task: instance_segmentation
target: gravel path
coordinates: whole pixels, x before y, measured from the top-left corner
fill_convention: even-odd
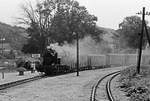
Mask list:
[[[92,87],[96,82],[99,78],[105,75],[110,72],[118,70],[123,69],[122,67],[119,67],[115,68],[109,68],[96,70],[92,70],[80,72],[80,76],[78,77],[77,78],[76,73],[73,73],[65,75],[53,77],[51,77],[28,83],[11,88],[10,88],[6,90],[0,91],[0,101],[89,101]]]
[[[30,71],[26,71],[28,72],[25,72],[23,76],[19,76],[18,73],[19,72],[8,73],[4,73],[4,80],[2,77],[2,73],[0,73],[0,85],[7,83],[13,82],[19,80],[25,79],[37,76],[40,74],[38,72],[32,73]]]

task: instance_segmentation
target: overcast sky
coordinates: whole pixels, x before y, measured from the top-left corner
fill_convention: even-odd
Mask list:
[[[97,24],[102,27],[104,27],[116,29],[118,28],[118,24],[127,16],[136,15],[137,12],[143,9],[141,8],[145,6],[147,11],[150,11],[150,0],[76,0],[79,1],[80,5],[84,5],[88,10],[90,13],[95,15],[98,17],[98,21]],[[21,12],[20,11],[20,5],[24,3],[24,0],[0,0],[0,21],[3,22],[14,25],[16,21],[15,18],[19,16],[20,16]],[[150,23],[150,16],[147,16],[147,19]],[[32,0],[30,1],[34,1],[36,0]]]

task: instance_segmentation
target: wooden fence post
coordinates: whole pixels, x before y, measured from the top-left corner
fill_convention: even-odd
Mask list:
[[[2,72],[2,79],[4,79],[4,72]]]
[[[87,65],[88,69],[92,69],[91,62],[91,57],[89,56],[87,56]]]
[[[111,55],[107,54],[105,56],[105,65],[108,66],[110,65],[110,56]]]

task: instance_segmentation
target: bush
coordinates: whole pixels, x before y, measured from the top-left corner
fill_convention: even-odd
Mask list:
[[[44,72],[44,68],[40,62],[35,62],[35,67],[38,72]]]
[[[30,61],[26,61],[28,62],[22,63],[22,64],[24,68],[28,70],[32,70],[31,66],[31,62]]]
[[[16,66],[19,67],[24,67],[25,63],[25,59],[21,58],[18,58],[16,61]]]
[[[120,80],[119,78],[120,86],[126,93],[126,96],[130,97],[130,101],[150,101],[150,95],[149,97],[150,90],[150,86],[149,81],[150,83],[150,70],[149,66],[141,66],[141,70],[140,75],[138,74],[136,74],[136,66],[131,66],[131,67],[124,69],[126,70],[121,71]]]

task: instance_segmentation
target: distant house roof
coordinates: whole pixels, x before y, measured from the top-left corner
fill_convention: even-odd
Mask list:
[[[0,50],[2,50],[2,46],[4,50],[12,50],[13,49],[10,45],[9,43],[2,43],[4,44],[0,43]]]

